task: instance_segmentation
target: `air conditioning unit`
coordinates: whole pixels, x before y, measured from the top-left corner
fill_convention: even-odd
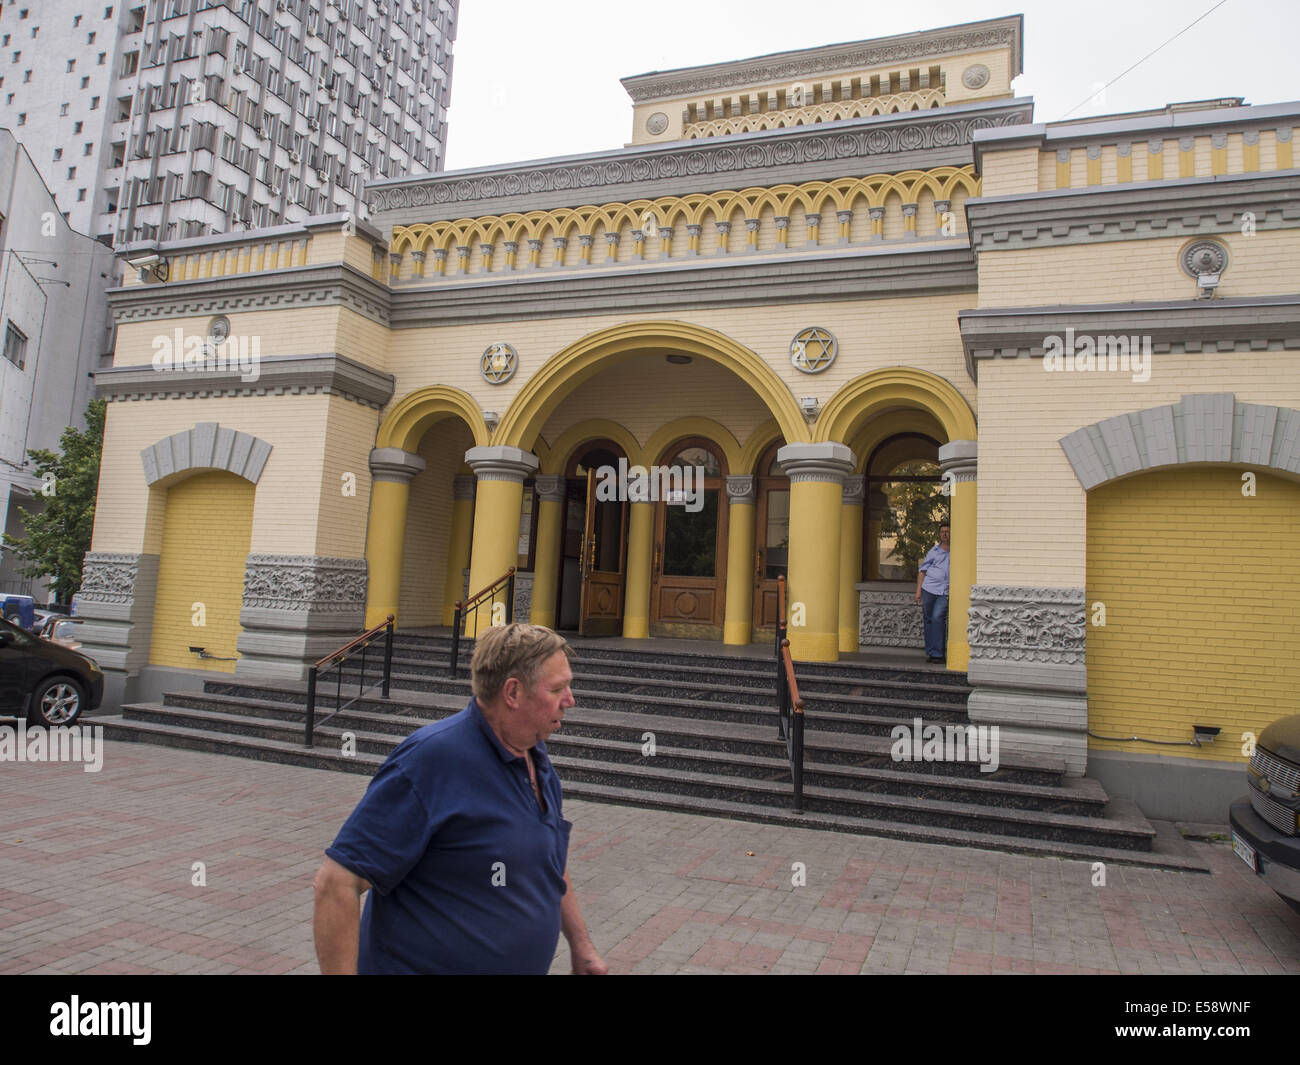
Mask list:
[[[327,90],[328,99],[333,100],[337,100],[338,96],[338,90],[335,88],[331,88]]]
[[[281,188],[277,186],[269,188],[270,197],[275,198],[281,196]]]
[[[277,0],[276,7],[277,11],[282,12],[287,12],[288,6],[286,0]]]
[[[393,51],[388,48],[381,49],[381,56],[384,62],[388,64],[391,64],[393,60]]]
[[[310,131],[318,131],[320,127],[319,123],[316,119],[312,118],[308,119],[307,126]]]
[[[296,164],[301,163],[301,157],[300,153],[293,151],[289,151],[289,159],[291,163]]]
[[[322,169],[318,169],[315,173],[319,181],[325,184],[328,180],[328,174],[326,170]]]

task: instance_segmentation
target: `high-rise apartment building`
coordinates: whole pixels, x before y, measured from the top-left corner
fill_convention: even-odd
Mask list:
[[[30,151],[71,227],[114,243],[154,239],[178,239],[297,221],[310,215],[354,210],[363,215],[363,184],[375,178],[437,172],[443,166],[457,0],[149,0],[144,4],[78,0],[7,0],[0,15],[0,119]]]

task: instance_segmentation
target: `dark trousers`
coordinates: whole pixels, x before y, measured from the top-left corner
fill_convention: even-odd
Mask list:
[[[928,656],[946,659],[947,622],[948,618],[948,594],[940,595],[922,589],[922,597],[925,649]]]

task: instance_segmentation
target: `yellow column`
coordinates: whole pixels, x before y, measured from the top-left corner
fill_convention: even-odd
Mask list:
[[[745,645],[751,642],[752,628],[755,552],[756,492],[755,476],[750,475],[727,476],[726,485],[729,505],[728,526],[727,586],[724,625],[724,644]]]
[[[970,657],[967,631],[971,588],[976,581],[977,442],[970,440],[951,441],[939,449],[940,467],[945,480],[951,487],[950,511],[951,515],[949,614],[949,627],[947,649],[947,666],[950,670],[966,671]]]
[[[472,475],[458,475],[453,478],[453,501],[443,599],[442,624],[450,627],[454,622],[455,603],[464,597],[464,571],[469,564],[474,513],[475,479]]]
[[[372,481],[366,552],[369,576],[365,622],[368,629],[382,623],[388,614],[398,615],[406,522],[411,480],[425,469],[425,461],[418,456],[399,448],[372,449],[369,462]]]
[[[516,565],[522,502],[523,481],[537,469],[539,463],[535,456],[518,448],[506,446],[478,446],[467,450],[465,458],[478,479],[471,558],[470,595],[476,593],[503,576],[508,569]],[[490,608],[484,607],[478,618],[479,631],[490,623]],[[474,625],[467,620],[467,631],[474,632]]]
[[[843,480],[855,467],[851,450],[842,443],[791,443],[778,450],[777,462],[791,480],[789,584],[789,636],[793,658],[804,661],[834,661],[838,659],[840,526]]]
[[[650,593],[654,518],[654,504],[649,502],[630,502],[626,583],[624,605],[623,637],[636,639],[649,638]]]
[[[862,550],[863,512],[865,492],[865,480],[860,474],[846,477],[842,492],[839,564],[839,652],[844,653],[858,652],[860,639],[858,582],[861,571]]]
[[[539,509],[530,623],[553,628],[556,620],[556,607],[565,504],[565,478],[559,475],[538,475],[533,483],[539,499]]]

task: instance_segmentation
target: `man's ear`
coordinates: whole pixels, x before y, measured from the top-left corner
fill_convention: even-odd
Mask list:
[[[507,706],[512,708],[518,702],[523,691],[522,683],[519,678],[512,676],[507,678],[502,687],[501,692],[502,697]]]

